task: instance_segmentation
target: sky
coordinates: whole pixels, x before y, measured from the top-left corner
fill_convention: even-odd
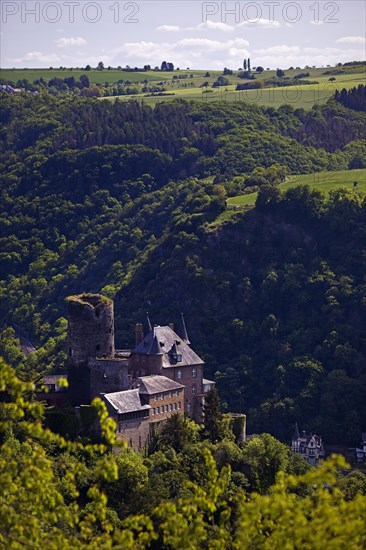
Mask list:
[[[250,57],[252,67],[279,68],[332,65],[366,58],[365,39],[366,3],[361,0],[316,1],[312,0],[286,1],[253,1],[235,2],[187,0],[142,0],[130,1],[108,0],[43,0],[37,1],[1,0],[1,28],[0,32],[1,50],[0,64],[2,68],[75,67],[96,66],[100,60],[107,66],[160,66],[164,60],[182,69],[237,69],[243,65],[243,59]]]

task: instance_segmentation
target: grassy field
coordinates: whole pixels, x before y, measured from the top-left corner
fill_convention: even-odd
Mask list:
[[[236,91],[236,84],[241,81],[236,77],[236,83],[223,87],[212,89],[209,93],[205,93],[203,88],[199,87],[205,79],[197,77],[167,86],[167,91],[175,95],[147,97],[143,93],[132,96],[123,96],[119,98],[125,101],[132,100],[143,100],[144,104],[153,105],[159,102],[177,99],[197,100],[209,103],[218,101],[233,102],[244,102],[277,108],[284,104],[290,104],[297,108],[311,109],[313,105],[325,103],[333,95],[336,90],[344,88],[349,89],[366,82],[365,75],[358,73],[338,76],[334,82],[329,82],[329,76],[317,77],[318,84],[308,85],[300,85],[284,88],[270,88]],[[106,98],[113,101],[117,98]],[[199,78],[202,82],[196,84]]]
[[[162,81],[162,74],[153,71],[141,72],[128,72],[116,69],[99,71],[94,69],[87,71],[80,69],[0,69],[0,79],[7,81],[12,81],[16,84],[18,80],[26,79],[32,83],[36,80],[42,77],[47,81],[55,77],[63,79],[72,75],[77,81],[81,75],[86,75],[92,84],[105,84],[107,81],[110,85],[116,83],[120,80],[134,82],[141,82],[146,79],[150,81]]]
[[[129,81],[135,84],[141,89],[143,80],[162,84],[168,93],[173,95],[149,97],[142,93],[129,96],[118,96],[122,101],[137,100],[153,106],[163,101],[170,101],[178,99],[196,100],[209,103],[218,101],[255,103],[259,105],[277,107],[284,104],[288,104],[310,110],[315,103],[321,104],[325,102],[334,94],[335,90],[344,88],[349,89],[360,84],[365,84],[365,66],[333,67],[285,70],[286,77],[292,78],[300,72],[309,72],[307,80],[318,81],[313,85],[301,85],[301,79],[298,86],[283,88],[277,87],[253,90],[236,91],[236,85],[247,81],[238,78],[239,71],[234,71],[233,75],[226,75],[229,81],[229,86],[218,88],[211,88],[213,83],[223,71],[199,70],[183,70],[171,72],[158,72],[154,71],[140,72],[127,72],[115,69],[98,71],[94,69],[87,71],[80,69],[0,69],[0,78],[6,81],[16,82],[25,78],[31,82],[42,77],[47,81],[54,77],[62,78],[73,76],[77,79],[83,74],[87,75],[91,83],[95,84],[116,83],[120,80]],[[262,81],[275,76],[275,70],[266,70],[260,74],[256,74],[256,81]],[[345,74],[324,75],[325,71],[345,70]],[[205,93],[201,85],[207,81],[209,93]],[[109,97],[108,100],[115,101],[116,97]],[[328,80],[335,77],[333,82]]]
[[[294,176],[290,176],[284,183],[280,185],[280,189],[283,191],[301,184],[307,184],[314,188],[326,193],[338,187],[345,187],[349,189],[353,189],[354,180],[358,182],[358,190],[366,193],[366,169],[349,170],[332,172],[321,172]],[[252,206],[255,204],[257,193],[250,193],[252,194],[242,195],[236,197],[232,197],[227,200],[228,210],[237,207]]]

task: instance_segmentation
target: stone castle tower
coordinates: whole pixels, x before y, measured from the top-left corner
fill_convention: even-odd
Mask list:
[[[113,300],[97,294],[82,294],[76,296],[72,296],[67,299],[68,303],[68,370],[69,392],[71,403],[75,405],[89,404],[93,398],[102,393],[117,391],[127,388],[128,382],[127,366],[126,361],[115,356],[114,331],[114,319]]]
[[[90,357],[112,357],[114,354],[114,316],[113,301],[103,296],[94,294],[83,294],[78,296],[72,296],[68,298],[68,354],[70,363],[75,366],[81,366],[85,364]]]

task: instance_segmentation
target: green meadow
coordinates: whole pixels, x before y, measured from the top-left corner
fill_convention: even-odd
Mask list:
[[[24,69],[0,69],[0,79],[7,81],[11,81],[15,83],[19,80],[26,79],[32,83],[36,80],[42,78],[47,81],[53,78],[58,78],[62,79],[73,76],[77,81],[81,75],[87,75],[91,84],[100,84],[104,85],[105,83],[114,84],[121,80],[136,83],[142,82],[146,79],[150,81],[162,81],[162,74],[154,71],[140,72],[129,72],[116,69],[109,70],[105,69],[101,71],[94,69],[88,71],[81,69],[28,69]]]
[[[349,89],[360,84],[365,84],[365,65],[354,66],[330,67],[299,69],[284,69],[286,77],[293,78],[299,73],[308,72],[307,80],[317,81],[317,84],[307,85],[301,84],[301,78],[298,85],[289,87],[277,87],[249,90],[236,91],[237,84],[250,81],[238,78],[239,71],[235,69],[232,75],[225,75],[229,82],[228,86],[217,88],[212,88],[213,83],[224,71],[200,70],[183,69],[170,72],[152,71],[140,72],[128,72],[118,69],[91,70],[59,68],[39,69],[0,69],[0,79],[4,81],[10,81],[16,84],[18,80],[26,79],[32,82],[42,77],[47,81],[54,77],[61,78],[72,76],[77,80],[81,75],[86,74],[92,84],[112,85],[120,81],[134,83],[140,91],[146,80],[150,83],[157,83],[165,88],[167,95],[149,95],[142,93],[117,97],[121,101],[137,100],[153,106],[163,101],[171,101],[175,99],[195,100],[210,103],[219,101],[232,102],[243,102],[276,108],[284,104],[291,104],[299,108],[311,109],[314,104],[323,104],[334,94],[335,90],[344,88]],[[255,74],[256,81],[260,82],[276,76],[276,70],[266,70]],[[115,101],[117,96],[100,98]],[[201,86],[207,82],[207,89]],[[328,71],[335,74],[323,74]]]
[[[236,82],[227,86],[218,88],[208,88],[207,92],[201,86],[203,82],[207,81],[211,84],[215,80],[210,72],[211,78],[203,78],[199,76],[173,83],[165,84],[166,92],[175,95],[157,96],[148,96],[144,94],[140,94],[129,96],[122,96],[118,98],[124,101],[133,100],[143,101],[146,105],[155,105],[163,101],[171,101],[175,99],[197,100],[203,102],[212,103],[217,101],[234,102],[243,102],[276,108],[284,104],[290,104],[297,108],[311,109],[313,105],[325,103],[329,98],[333,96],[335,91],[343,88],[350,89],[361,84],[365,84],[365,75],[361,73],[348,74],[337,76],[335,81],[329,81],[330,75],[316,76],[317,84],[307,85],[301,85],[301,79],[297,86],[277,88],[277,87],[236,91],[236,85],[244,80],[229,78],[230,82]],[[266,70],[266,78],[271,77]],[[223,73],[215,73],[216,78]],[[263,75],[256,80],[264,80]],[[309,76],[308,79],[312,80],[315,76]],[[115,97],[106,99],[115,101]]]
[[[366,169],[355,169],[350,170],[326,172],[322,172],[292,176],[288,177],[286,181],[278,187],[282,190],[280,191],[285,191],[296,186],[306,184],[325,193],[338,187],[345,187],[349,189],[353,189],[355,180],[358,183],[357,188],[359,191],[366,192]],[[232,197],[227,200],[227,204],[228,210],[237,207],[254,206],[257,197],[257,193],[249,194]]]

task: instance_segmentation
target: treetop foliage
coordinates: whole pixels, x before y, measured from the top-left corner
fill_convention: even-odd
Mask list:
[[[0,454],[0,541],[2,546],[14,550],[22,548],[80,549],[87,548],[141,550],[168,547],[172,549],[240,549],[254,543],[257,547],[296,548],[310,543],[313,549],[327,544],[336,549],[362,547],[366,541],[365,523],[366,499],[359,491],[350,497],[344,491],[348,484],[339,484],[335,468],[346,468],[344,461],[340,457],[330,459],[318,468],[296,475],[279,472],[269,494],[254,493],[247,495],[238,487],[232,486],[230,465],[219,468],[209,449],[202,448],[202,461],[205,465],[206,475],[199,483],[186,479],[183,484],[186,495],[160,502],[148,513],[129,513],[123,520],[123,510],[110,508],[117,502],[127,501],[132,505],[139,491],[144,487],[143,497],[148,500],[147,473],[140,455],[125,449],[116,457],[109,453],[104,445],[73,443],[52,433],[42,425],[43,406],[30,399],[31,384],[18,381],[12,369],[1,360],[0,379],[0,426],[2,442]],[[263,440],[268,445],[283,445],[267,435]],[[105,431],[106,443],[114,444],[109,427]],[[166,459],[174,460],[174,456],[167,450]],[[266,454],[273,455],[268,448]]]

